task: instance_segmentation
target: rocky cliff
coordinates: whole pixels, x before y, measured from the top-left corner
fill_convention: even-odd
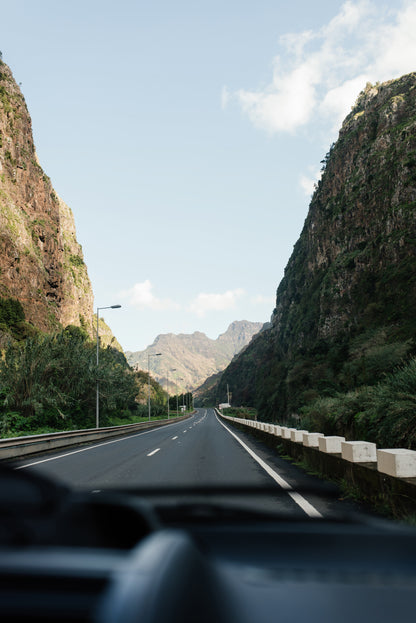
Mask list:
[[[201,332],[196,332],[192,334],[166,334],[157,336],[153,344],[143,351],[125,353],[129,364],[139,369],[147,370],[148,360],[148,353],[153,354],[161,351],[162,357],[151,357],[151,372],[164,388],[167,382],[167,370],[176,370],[169,373],[170,385],[170,393],[176,393],[175,379],[177,379],[179,391],[192,389],[200,385],[207,377],[224,369],[236,353],[249,343],[252,338],[262,327],[262,323],[243,321],[234,321],[227,330],[214,341]]]
[[[240,356],[230,364],[210,398],[223,401],[227,382],[233,392],[235,402],[257,406],[267,419],[286,418],[320,396],[328,396],[376,383],[415,351],[416,322],[415,318],[416,298],[416,73],[383,84],[368,85],[358,98],[355,106],[342,125],[337,142],[331,147],[323,162],[322,177],[313,196],[303,230],[286,268],[284,277],[278,288],[271,329],[260,334]]]
[[[36,154],[32,133],[31,120],[24,98],[7,65],[0,61],[0,297],[18,299],[22,305],[27,321],[42,330],[48,331],[60,325],[83,325],[92,335],[93,294],[81,248],[76,239],[74,220],[71,210],[56,194],[49,179],[40,166]]]

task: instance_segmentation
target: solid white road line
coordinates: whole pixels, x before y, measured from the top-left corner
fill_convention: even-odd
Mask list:
[[[153,456],[155,454],[160,451],[160,448],[158,448],[154,450],[148,454],[146,455],[149,457]]]
[[[218,421],[242,446],[252,457],[283,489],[287,490],[288,494],[298,506],[300,506],[307,515],[311,517],[322,517],[322,514],[300,494],[292,491],[292,486],[288,483],[249,447],[232,431],[218,418],[217,414],[215,414]]]
[[[151,430],[146,431],[118,439],[110,441],[97,444],[69,452],[53,457],[36,461],[14,468],[16,470],[22,469],[43,463],[48,462],[62,458],[79,453],[89,451],[103,446],[118,443],[130,439],[137,437],[155,432],[160,430],[160,428],[156,428]],[[178,425],[181,423],[177,423]]]

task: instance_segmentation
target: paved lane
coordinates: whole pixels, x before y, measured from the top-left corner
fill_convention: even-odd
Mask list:
[[[296,475],[292,466],[278,458],[269,449],[260,447],[249,435],[238,432],[220,422],[213,409],[199,409],[196,414],[187,420],[149,431],[139,433],[123,438],[20,462],[14,465],[19,469],[30,469],[58,479],[72,487],[92,490],[118,487],[188,485],[246,485],[258,487],[272,485],[277,482],[282,484],[281,478],[296,488]],[[267,510],[283,510],[312,516],[318,512],[327,514],[328,505],[314,496],[311,506],[302,496],[281,495],[257,497],[244,501]],[[241,499],[234,498],[233,503],[241,503]]]

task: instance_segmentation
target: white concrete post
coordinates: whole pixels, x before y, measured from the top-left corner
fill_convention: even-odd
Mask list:
[[[376,444],[363,441],[345,441],[341,443],[342,454],[342,458],[348,461],[356,463],[364,463],[375,462],[377,461]]]

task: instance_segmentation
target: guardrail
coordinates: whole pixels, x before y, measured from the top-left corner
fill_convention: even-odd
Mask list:
[[[361,493],[361,497],[379,505],[387,503],[396,516],[404,516],[416,512],[416,451],[401,448],[385,449],[377,449],[376,444],[363,441],[347,441],[342,436],[325,436],[321,433],[307,431],[279,425],[223,415],[220,411],[216,410],[221,417],[242,427],[253,429],[267,441],[276,446],[276,441],[286,454],[332,480],[344,481]]]
[[[188,414],[184,416],[175,416],[168,419],[118,426],[79,430],[10,438],[0,439],[0,460],[13,459],[28,455],[97,441],[101,441],[112,437],[123,436],[137,431],[159,427],[175,423],[188,418],[192,414]]]

